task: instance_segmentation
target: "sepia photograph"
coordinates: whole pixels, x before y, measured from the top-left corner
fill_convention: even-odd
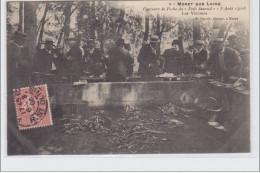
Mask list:
[[[7,156],[87,155],[186,154],[247,153],[251,152],[250,80],[250,0],[184,1],[101,1],[6,1],[6,38],[6,52],[7,100],[6,128],[6,146]]]

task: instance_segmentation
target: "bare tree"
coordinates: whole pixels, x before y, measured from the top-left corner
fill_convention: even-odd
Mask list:
[[[36,35],[37,21],[36,16],[37,2],[29,1],[25,1],[24,4],[24,30],[27,35],[27,40],[26,45],[28,46],[29,50],[29,56],[31,59],[35,55],[36,47]]]
[[[58,40],[58,44],[60,44],[63,37],[64,39],[68,38],[70,31],[70,20],[71,16],[77,8],[76,5],[74,9],[72,9],[73,5],[73,2],[65,2],[65,7],[63,8],[65,8],[63,12],[64,18],[65,16],[64,24],[61,30]]]
[[[20,2],[19,5],[19,20],[18,29],[19,31],[23,31],[23,2]]]
[[[148,40],[149,32],[149,13],[150,12],[146,11],[145,22],[145,30],[144,37],[144,41],[147,41]]]
[[[195,40],[201,40],[201,30],[199,29],[201,29],[200,25],[200,21],[198,20],[193,20],[193,36],[194,46],[195,44]]]
[[[118,25],[116,38],[119,39],[117,38],[122,38],[122,36],[124,32],[124,25],[125,21],[124,20],[125,10],[123,9],[124,10],[120,10],[119,19],[118,18],[119,25]]]
[[[40,49],[42,42],[42,40],[44,29],[45,24],[47,20],[46,21],[46,16],[49,9],[49,2],[46,2],[46,4],[43,16],[40,22],[40,27],[41,25],[40,29],[40,33],[38,39],[37,50]]]

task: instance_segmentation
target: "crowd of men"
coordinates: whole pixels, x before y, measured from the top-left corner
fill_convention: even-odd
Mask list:
[[[199,73],[206,74],[211,74],[216,78],[227,83],[233,83],[242,77],[245,78],[249,78],[249,51],[245,49],[242,51],[237,48],[237,43],[238,39],[235,35],[231,35],[228,39],[228,44],[224,45],[224,38],[216,38],[210,42],[209,52],[206,50],[204,41],[200,40],[195,40],[195,46],[190,45],[186,51],[180,51],[180,42],[177,40],[173,40],[172,44],[172,48],[165,50],[161,57],[156,54],[156,49],[160,41],[157,36],[151,37],[149,44],[144,44],[142,47],[138,56],[139,66],[139,71],[143,80],[153,80],[156,74],[167,72],[168,73],[172,73],[175,75],[195,74]]]
[[[124,39],[118,39],[114,47],[109,50],[107,54],[98,46],[94,40],[87,40],[82,49],[75,38],[69,38],[65,40],[65,48],[59,45],[55,47],[52,39],[46,38],[43,43],[45,47],[38,50],[32,61],[34,62],[29,62],[27,57],[28,48],[23,47],[26,39],[26,34],[18,31],[14,33],[14,40],[8,46],[8,77],[21,83],[25,82],[32,72],[43,74],[52,74],[60,78],[65,75],[71,75],[73,81],[78,81],[82,75],[87,75],[96,77],[105,76],[106,81],[117,82],[124,82],[128,76],[132,76],[133,70],[134,60],[129,53],[131,49],[130,44],[126,43]],[[236,48],[237,37],[233,35],[228,38],[229,45],[224,46],[223,38],[217,38],[211,41],[209,52],[205,48],[204,41],[200,40],[196,40],[194,46],[190,45],[186,51],[180,50],[180,42],[177,40],[173,40],[171,49],[166,49],[162,55],[158,55],[158,46],[161,40],[156,36],[151,36],[148,42],[144,42],[139,52],[137,59],[139,63],[139,68],[138,72],[141,76],[141,80],[145,81],[154,80],[156,75],[161,74],[165,72],[177,75],[196,73],[209,73],[213,75],[217,78],[225,82],[230,83],[234,82],[241,77],[248,77],[249,70],[247,61],[248,55],[239,52]]]

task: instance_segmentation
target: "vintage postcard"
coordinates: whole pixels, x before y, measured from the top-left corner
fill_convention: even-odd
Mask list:
[[[100,1],[6,1],[6,36],[1,38],[6,40],[6,58],[7,96],[7,112],[4,116],[6,121],[6,147],[7,156],[76,155],[133,155],[144,154],[148,155],[169,154],[248,154],[252,152],[251,128],[253,112],[250,113],[251,82],[252,78],[250,65],[251,59],[259,57],[250,57],[250,6],[250,0],[224,0],[208,1],[204,0],[138,1]]]

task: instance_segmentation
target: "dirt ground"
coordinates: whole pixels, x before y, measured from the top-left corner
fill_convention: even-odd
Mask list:
[[[142,154],[165,153],[213,153],[232,152],[232,146],[224,147],[230,137],[229,131],[215,129],[207,124],[209,117],[206,115],[198,115],[198,112],[187,113],[167,106],[163,107],[153,107],[120,107],[92,108],[84,114],[69,114],[58,117],[53,116],[53,126],[46,127],[29,130],[21,131],[24,136],[33,143],[37,150],[36,153],[21,148],[21,146],[13,150],[15,155],[25,154],[53,154],[57,155],[62,154]]]

